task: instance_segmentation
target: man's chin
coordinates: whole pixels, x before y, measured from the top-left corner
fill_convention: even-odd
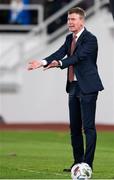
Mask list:
[[[72,28],[69,28],[70,33],[71,32],[75,32],[76,31]]]
[[[74,32],[74,30],[70,29],[69,30],[70,32]]]

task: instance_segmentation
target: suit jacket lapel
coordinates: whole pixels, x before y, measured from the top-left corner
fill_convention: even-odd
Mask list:
[[[75,52],[78,46],[81,42],[83,38],[83,37],[87,32],[86,28],[85,28],[81,35],[79,37],[76,43],[76,48],[75,46],[74,52]],[[67,42],[68,46],[68,56],[70,56],[70,52],[72,39],[73,34],[71,34],[70,33],[69,38]]]
[[[78,46],[81,42],[83,38],[84,34],[85,35],[87,31],[85,28],[84,30],[80,36],[79,37],[76,43],[76,46],[74,52],[76,50]]]
[[[71,46],[72,38],[72,34],[70,34],[69,37],[68,41],[67,39],[68,51],[68,56],[70,56]]]

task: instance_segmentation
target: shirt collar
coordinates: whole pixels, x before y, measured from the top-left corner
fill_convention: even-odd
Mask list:
[[[80,35],[81,35],[84,30],[84,28],[82,28],[81,31],[79,31],[76,35],[77,38],[75,39],[78,39]]]

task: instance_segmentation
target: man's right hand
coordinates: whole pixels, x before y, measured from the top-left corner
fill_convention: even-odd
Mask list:
[[[43,67],[43,65],[42,61],[38,60],[37,61],[35,60],[32,61],[28,63],[28,68],[26,69],[31,70],[33,70],[38,68]]]

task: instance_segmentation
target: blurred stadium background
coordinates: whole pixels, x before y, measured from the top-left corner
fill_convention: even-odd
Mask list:
[[[23,4],[19,5],[20,0],[15,0],[19,4],[17,4],[10,0],[0,0],[0,121],[1,126],[14,124],[18,125],[37,124],[41,126],[41,124],[60,124],[66,127],[69,123],[68,118],[67,95],[65,92],[66,75],[66,71],[56,70],[47,71],[37,70],[29,72],[27,70],[27,63],[33,59],[42,59],[44,58],[58,48],[64,41],[65,35],[68,33],[66,25],[67,10],[72,7],[77,6],[83,7],[86,11],[87,15],[86,20],[86,27],[97,36],[99,45],[98,64],[99,70],[105,89],[104,91],[100,93],[97,106],[96,120],[96,124],[113,127],[114,125],[114,69],[113,71],[114,63],[114,24],[108,0],[41,0],[22,0]]]
[[[95,165],[95,170],[93,176],[94,179],[114,179],[113,169],[114,159],[113,157],[114,153],[114,138],[114,69],[114,24],[109,3],[109,0],[0,0],[0,179],[18,179],[23,178],[28,179],[32,178],[41,179],[62,179],[70,179],[70,174],[62,173],[62,169],[72,163],[72,157],[69,133],[69,126],[67,100],[67,94],[65,93],[66,77],[66,71],[56,70],[42,71],[42,69],[31,71],[27,71],[27,65],[30,60],[37,59],[42,59],[57,49],[64,41],[65,36],[68,32],[66,24],[67,12],[71,7],[79,6],[85,9],[87,14],[86,21],[86,25],[87,29],[93,32],[97,36],[99,45],[98,64],[99,70],[105,89],[104,91],[100,93],[97,106],[96,121],[97,129],[100,130],[98,133],[98,140],[94,165]],[[110,131],[104,132],[100,129],[108,130]],[[23,129],[23,131],[11,131],[16,130]],[[38,130],[36,131],[28,131],[30,130]],[[39,131],[39,129],[45,131]]]

